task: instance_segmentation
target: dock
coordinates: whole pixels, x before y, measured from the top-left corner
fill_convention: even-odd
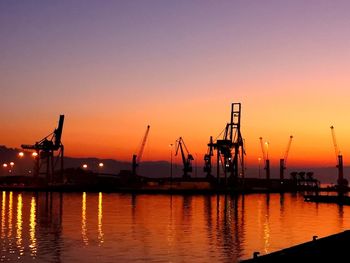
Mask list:
[[[339,195],[305,195],[304,197],[304,201],[308,202],[325,203],[332,203],[342,205],[350,205],[350,198],[349,196],[341,195],[337,194]]]
[[[322,238],[317,239],[317,236],[314,236],[311,241],[304,243],[288,248],[265,255],[259,256],[259,252],[254,252],[252,259],[244,260],[240,263],[268,262],[350,262],[350,255],[348,251],[349,247],[350,239],[350,230],[348,230],[343,232]]]

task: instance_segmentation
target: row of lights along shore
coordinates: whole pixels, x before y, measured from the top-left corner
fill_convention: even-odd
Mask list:
[[[5,169],[11,168],[7,171],[10,173],[14,172],[13,171],[14,165],[15,167],[15,162],[12,161],[8,163],[3,163],[2,166]],[[38,153],[36,152],[32,152],[31,155],[34,159],[35,158],[38,156]],[[23,153],[25,152],[19,152],[18,155],[19,158],[23,158],[25,154]],[[104,163],[101,162],[97,164],[99,168],[103,168],[104,167]],[[82,167],[84,169],[88,169],[88,164],[83,164]]]
[[[104,167],[104,163],[100,162],[98,165],[99,169],[100,168]],[[88,167],[88,165],[87,164],[83,164],[82,167],[83,169],[87,169]]]
[[[10,173],[13,173],[14,165],[15,167],[15,163],[16,162],[12,161],[8,163],[3,163],[2,166],[5,170],[6,169],[11,168],[7,171]],[[23,153],[25,152],[19,152],[18,155],[19,158],[23,158],[25,154]],[[30,155],[34,158],[36,158],[38,155],[38,153],[36,152],[34,152]],[[28,172],[31,173],[31,171]]]

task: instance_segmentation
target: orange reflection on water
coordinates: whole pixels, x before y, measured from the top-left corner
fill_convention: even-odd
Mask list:
[[[11,238],[12,236],[12,224],[13,210],[12,212],[13,206],[13,192],[10,192],[9,195],[9,201],[8,218],[8,238]]]
[[[35,197],[33,197],[31,198],[30,217],[30,222],[29,227],[30,227],[29,231],[30,237],[30,243],[29,247],[31,252],[31,256],[34,257],[35,257],[37,253],[36,230],[36,202]]]
[[[22,256],[24,252],[24,248],[22,245],[22,226],[23,222],[22,217],[22,211],[23,207],[22,198],[22,194],[18,194],[17,199],[17,222],[16,226],[17,228],[16,237],[16,241],[17,247],[19,251],[19,255]]]
[[[82,197],[82,207],[81,224],[81,232],[83,241],[85,245],[87,245],[89,244],[88,240],[87,231],[87,227],[86,210],[86,192],[83,192]]]
[[[2,193],[2,202],[1,223],[1,238],[2,240],[5,236],[5,226],[6,220],[5,222],[6,208],[6,193],[4,190]]]
[[[104,236],[102,228],[102,220],[103,212],[102,201],[102,197],[103,197],[101,192],[99,193],[98,202],[98,235],[99,245],[101,245],[104,241]]]

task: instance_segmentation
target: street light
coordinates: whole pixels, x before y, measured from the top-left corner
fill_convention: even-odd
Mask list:
[[[87,169],[88,165],[86,164],[84,164],[82,165],[83,169]]]
[[[32,155],[35,159],[38,155],[38,153],[37,152],[33,152]]]
[[[98,165],[98,173],[100,176],[101,171],[104,166],[104,165],[101,161]]]
[[[269,157],[268,159],[268,154],[269,142],[265,142],[267,152],[266,150],[266,158],[268,161]]]
[[[173,176],[172,161],[172,148],[173,144],[171,143],[169,146],[171,150],[170,161],[170,173],[171,183],[172,181]]]
[[[21,159],[24,155],[24,153],[23,152],[19,152],[18,155]]]
[[[261,178],[261,168],[260,170],[261,166],[261,157],[258,158],[259,166],[259,171],[258,169],[259,173],[259,178]]]
[[[4,170],[5,174],[7,173],[5,172],[9,172],[7,170],[8,164],[7,163],[3,163],[2,166]]]
[[[11,173],[13,173],[13,168],[15,164],[13,163],[15,162],[10,162],[9,165],[10,163],[11,170],[8,171]]]

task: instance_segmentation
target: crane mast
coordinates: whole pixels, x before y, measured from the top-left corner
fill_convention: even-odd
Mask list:
[[[204,167],[203,169],[206,174],[207,178],[211,178],[212,176],[212,164],[211,160],[213,155],[213,151],[214,147],[213,140],[212,136],[210,136],[210,140],[208,144],[208,150],[206,154],[204,156]]]
[[[137,168],[139,165],[142,159],[142,157],[145,146],[148,136],[150,128],[150,125],[148,125],[146,129],[146,131],[143,137],[139,151],[137,155],[135,154],[133,155],[132,160],[132,174],[135,175],[137,174]]]
[[[330,128],[331,130],[332,138],[334,146],[335,153],[337,161],[337,165],[336,166],[338,169],[338,179],[337,181],[339,190],[342,191],[344,190],[348,183],[346,179],[344,179],[343,166],[343,157],[340,151],[339,150],[336,140],[335,132],[334,130],[334,126],[331,126]]]
[[[34,176],[37,177],[41,174],[44,174],[46,177],[47,183],[52,183],[63,180],[63,165],[64,147],[61,141],[62,134],[64,121],[64,115],[59,115],[58,127],[54,131],[39,141],[32,145],[24,144],[20,146],[24,149],[35,150],[37,154],[35,161],[34,172]],[[55,172],[55,168],[58,162],[60,160],[60,178],[54,178]],[[55,158],[55,152],[58,152],[57,158]]]
[[[177,156],[179,149],[180,149],[182,161],[183,163],[183,177],[186,178],[190,178],[190,174],[188,174],[192,172],[192,165],[191,163],[194,159],[192,155],[189,152],[186,146],[181,136],[176,142],[177,143],[175,156]],[[187,159],[185,155],[185,154],[185,150],[187,154]]]
[[[284,156],[284,158],[282,159],[280,159],[280,180],[283,180],[284,178],[284,170],[286,169],[286,165],[288,156],[290,149],[293,137],[292,134],[289,138],[289,139],[286,150]]]

